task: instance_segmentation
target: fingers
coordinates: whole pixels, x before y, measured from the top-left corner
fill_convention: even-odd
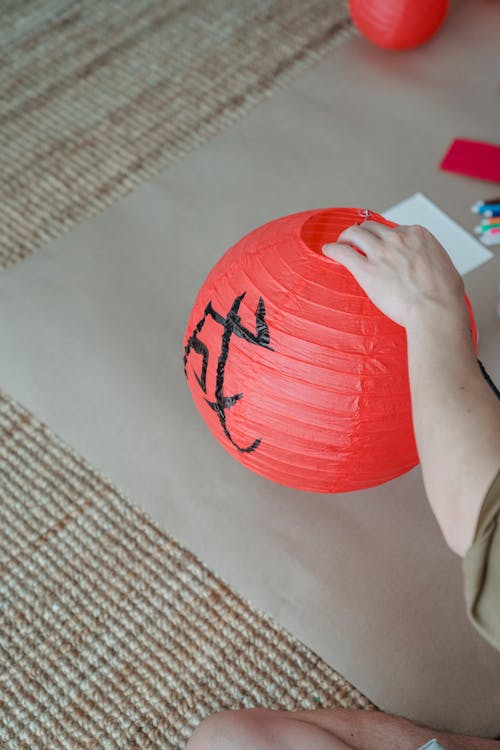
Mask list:
[[[377,261],[384,255],[388,247],[398,247],[401,243],[401,236],[397,234],[399,227],[393,228],[375,221],[365,221],[362,225],[356,224],[346,228],[338,237],[337,242],[326,244],[323,248],[323,253],[329,257],[345,265],[353,274],[364,268],[363,261],[367,259]]]
[[[377,237],[381,239],[386,240],[392,236],[398,227],[390,227],[386,225],[376,221],[368,220],[357,226],[361,228],[368,231]]]
[[[366,263],[366,258],[351,246],[337,242],[324,245],[322,249],[324,255],[345,266],[355,276],[361,271]]]
[[[379,235],[375,233],[379,226],[374,222],[364,222],[363,225],[353,225],[345,229],[339,236],[337,241],[343,244],[353,245],[365,254],[366,256],[371,257],[381,249],[384,239]]]
[[[355,264],[358,258],[371,255],[383,241],[375,233],[378,226],[377,222],[367,221],[360,225],[356,224],[346,228],[338,237],[336,243],[328,243],[322,248],[325,255],[341,262],[349,268],[348,264]]]

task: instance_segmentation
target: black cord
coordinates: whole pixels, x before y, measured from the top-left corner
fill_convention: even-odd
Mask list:
[[[500,391],[490,377],[483,365],[481,361],[477,359],[481,371],[486,381],[499,401],[500,399]]]

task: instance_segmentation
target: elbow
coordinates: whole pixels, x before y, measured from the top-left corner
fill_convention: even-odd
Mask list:
[[[441,527],[442,529],[443,535],[447,545],[455,554],[462,558],[464,558],[470,546],[472,539],[469,535],[465,535],[461,529],[450,529]]]
[[[460,557],[464,558],[473,541],[475,532],[476,518],[471,517],[470,512],[461,512],[461,509],[468,508],[467,504],[461,506],[456,497],[454,497],[455,503],[451,503],[447,506],[448,510],[438,519],[444,539],[448,547],[456,554]]]

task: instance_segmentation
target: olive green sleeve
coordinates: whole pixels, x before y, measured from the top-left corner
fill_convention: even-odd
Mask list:
[[[486,496],[481,509],[473,542],[463,561],[464,591],[468,616],[478,631],[496,648],[500,651],[500,471],[499,471]]]

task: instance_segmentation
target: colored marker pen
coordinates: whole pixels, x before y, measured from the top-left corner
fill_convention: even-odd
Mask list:
[[[488,246],[500,245],[500,233],[498,234],[491,234],[493,235],[487,234],[483,234],[480,238],[481,243]]]
[[[486,203],[482,201],[475,203],[471,208],[472,213],[481,214],[487,217],[495,215],[500,214],[500,202],[492,202]]]

